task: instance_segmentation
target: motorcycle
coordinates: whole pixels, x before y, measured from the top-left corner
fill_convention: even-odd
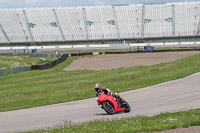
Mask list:
[[[113,114],[119,112],[123,112],[127,113],[131,111],[131,107],[130,106],[125,100],[121,101],[120,100],[116,98],[111,95],[107,95],[103,93],[105,92],[100,92],[96,95],[98,96],[98,101],[97,99],[98,105],[101,105],[101,108],[105,110],[106,113],[107,111],[107,113],[112,115]]]

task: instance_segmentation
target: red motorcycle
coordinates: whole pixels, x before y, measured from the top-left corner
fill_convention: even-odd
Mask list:
[[[130,106],[125,100],[121,101],[120,100],[116,98],[111,95],[107,95],[103,93],[105,92],[100,92],[96,95],[98,96],[98,101],[97,99],[98,105],[102,105],[101,108],[105,110],[108,114],[113,114],[119,112],[123,112],[127,113],[130,112],[131,108]]]

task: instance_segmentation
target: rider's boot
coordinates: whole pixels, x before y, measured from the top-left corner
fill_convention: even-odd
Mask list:
[[[121,99],[123,98],[119,96],[120,104],[121,102],[122,106],[126,106],[127,104],[124,99]]]

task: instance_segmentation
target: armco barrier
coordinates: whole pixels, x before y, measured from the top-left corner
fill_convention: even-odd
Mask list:
[[[0,77],[3,76],[7,75],[6,74],[6,67],[2,68],[0,68]]]
[[[66,54],[62,54],[59,58],[52,60],[49,62],[39,65],[33,65],[31,66],[31,70],[42,70],[50,68],[56,66],[58,64],[59,64],[67,59],[68,55]]]
[[[71,56],[81,56],[92,55],[96,55],[94,53],[96,52],[88,52],[86,53],[71,53]],[[95,53],[102,54],[103,54],[103,52],[97,52]]]
[[[71,53],[71,56],[80,56],[93,55],[93,53],[91,52],[87,53]]]
[[[11,70],[12,74],[19,73],[17,72],[30,71],[31,70],[31,66],[18,66],[16,67],[12,67]]]

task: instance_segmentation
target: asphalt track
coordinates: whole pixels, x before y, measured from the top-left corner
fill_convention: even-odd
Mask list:
[[[132,117],[140,115],[144,115],[149,116],[158,114],[166,112],[176,112],[176,111],[192,109],[196,108],[200,108],[200,73],[198,73],[182,79],[181,79],[168,82],[153,86],[127,92],[120,93],[120,95],[128,101],[132,108],[132,111],[129,113],[120,113],[113,115],[107,115],[97,104],[97,98],[93,98],[84,100],[77,101],[65,103],[53,105],[41,107],[7,112],[0,112],[0,133],[7,133],[19,131],[27,131],[46,128],[51,127],[68,122],[74,122],[76,123],[102,119],[117,119],[125,117]]]

